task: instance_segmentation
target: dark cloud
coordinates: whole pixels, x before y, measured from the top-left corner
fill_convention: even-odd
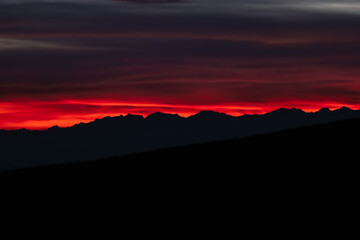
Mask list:
[[[323,106],[329,104],[339,104],[360,105],[360,31],[360,14],[356,10],[359,5],[356,1],[344,1],[340,4],[335,1],[270,1],[231,0],[147,1],[126,1],[136,3],[155,3],[151,4],[127,4],[113,1],[95,0],[87,1],[73,0],[19,1],[0,2],[0,114],[2,102],[24,100],[31,102],[36,100],[49,101],[72,99],[100,99],[106,101],[163,103],[179,105],[219,105],[255,106],[310,105]],[[81,110],[93,114],[96,108]],[[183,4],[169,4],[177,2]]]
[[[163,4],[176,3],[187,2],[184,0],[111,0],[114,1],[119,1],[132,3],[141,4]]]

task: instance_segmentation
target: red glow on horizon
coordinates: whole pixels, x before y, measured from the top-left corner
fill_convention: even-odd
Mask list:
[[[195,105],[175,104],[153,103],[143,103],[145,102],[132,103],[113,100],[61,100],[59,101],[30,101],[0,102],[0,129],[12,130],[24,128],[32,130],[43,130],[56,125],[60,127],[69,127],[81,122],[86,123],[109,116],[115,116],[131,114],[146,116],[157,111],[166,113],[177,114],[184,117],[188,117],[202,111],[207,110],[225,113],[234,116],[240,116],[246,114],[264,114],[280,108],[291,108],[293,107],[301,109],[307,112],[315,112],[322,108],[326,107],[332,110],[345,106],[354,109],[359,109],[358,106],[336,103],[289,103],[285,105],[277,103],[265,104],[253,104],[247,103],[215,105]]]

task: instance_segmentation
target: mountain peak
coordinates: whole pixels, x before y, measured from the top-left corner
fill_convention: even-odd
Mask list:
[[[339,109],[337,110],[343,112],[348,112],[353,111],[353,110],[347,107],[343,106]]]
[[[320,113],[329,113],[332,111],[330,109],[326,107],[327,108],[322,108],[317,112]]]
[[[174,114],[164,113],[157,111],[157,112],[150,114],[145,118],[148,119],[170,119],[168,118],[174,119],[181,118],[178,114]]]
[[[57,125],[55,125],[51,127],[47,130],[57,130],[61,128]]]
[[[189,117],[192,118],[202,119],[213,118],[211,119],[215,118],[226,118],[233,117],[224,113],[221,113],[213,111],[200,111],[200,112],[192,116]]]
[[[271,116],[278,116],[282,117],[291,116],[299,116],[305,114],[305,112],[303,110],[295,108],[288,109],[286,108],[282,108],[275,110],[264,115]]]
[[[138,120],[143,119],[145,118],[141,115],[138,115],[128,114],[123,118],[130,120]]]
[[[294,107],[288,110],[294,112],[299,112],[303,113],[305,112],[301,109],[299,109]]]

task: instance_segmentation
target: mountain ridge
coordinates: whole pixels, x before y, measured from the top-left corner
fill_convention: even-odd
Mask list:
[[[211,111],[202,111],[192,116],[185,118],[175,114],[166,114],[158,112],[145,117],[138,115],[129,114],[125,116],[107,117],[87,123],[80,123],[70,127],[62,128],[55,126],[43,131],[32,131],[24,129],[10,131],[0,130],[0,139],[1,153],[0,170],[12,169],[20,167],[78,161],[85,161],[154,150],[163,148],[188,145],[221,140],[236,139],[283,130],[322,123],[327,123],[340,120],[360,118],[360,110],[354,110],[343,108],[333,111],[321,110],[317,112],[309,113],[294,108],[292,109],[281,109],[262,115],[245,115],[237,117]]]
[[[224,117],[237,119],[270,116],[275,116],[277,115],[281,117],[290,116],[300,116],[301,113],[304,116],[314,116],[322,114],[335,114],[333,113],[343,114],[360,113],[360,110],[356,110],[343,106],[339,108],[332,110],[326,107],[314,112],[306,112],[303,110],[295,107],[289,108],[281,108],[262,114],[245,114],[238,116],[234,116],[221,112],[214,111],[210,110],[202,110],[195,114],[185,117],[182,116],[177,113],[176,114],[158,111],[150,114],[145,117],[139,114],[130,114],[114,116],[108,116],[85,123],[81,122],[67,127],[60,127],[57,125],[52,126],[47,129],[39,130],[30,130],[25,128],[13,130],[0,129],[0,131],[18,131],[22,130],[33,131],[45,131],[49,130],[53,128],[60,128],[62,129],[75,127],[79,125],[90,124],[104,120],[114,120],[118,119],[137,120],[147,120],[156,118],[158,119],[163,117],[177,119],[195,119],[207,117],[213,117],[215,116],[219,118]],[[340,121],[342,116],[339,116]]]
[[[306,112],[302,109],[293,107],[291,108],[281,108],[262,114],[244,114],[239,116],[235,116],[221,112],[214,111],[210,110],[202,110],[195,114],[185,117],[182,116],[177,113],[176,114],[164,112],[157,111],[153,113],[149,114],[145,117],[139,114],[130,114],[114,116],[106,116],[99,119],[97,118],[92,121],[86,123],[82,122],[77,123],[71,126],[65,127],[60,127],[57,125],[52,126],[46,129],[38,130],[32,130],[24,128],[20,129],[9,130],[5,129],[0,129],[0,131],[45,131],[58,128],[63,129],[75,127],[88,124],[93,124],[100,121],[111,121],[123,119],[130,120],[143,120],[167,118],[178,119],[195,119],[211,117],[224,118],[242,119],[260,117],[276,116],[281,117],[301,117],[301,115],[306,116],[316,116],[322,114],[333,114],[333,118],[335,113],[338,114],[348,114],[359,113],[360,115],[360,110],[356,110],[343,106],[339,108],[332,110],[326,107],[314,112]],[[343,116],[337,116],[336,120],[341,120]]]

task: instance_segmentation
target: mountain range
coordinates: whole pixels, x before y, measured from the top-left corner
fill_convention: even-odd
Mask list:
[[[158,112],[151,114],[145,118],[139,115],[131,115],[112,117],[106,117],[86,124],[82,123],[66,128],[62,128],[55,126],[43,131],[32,131],[24,129],[9,131],[0,129],[0,140],[1,152],[0,171],[33,166],[93,160],[142,152],[165,148],[231,139],[236,139],[305,126],[310,126],[315,124],[332,122],[347,119],[353,119],[360,118],[360,111],[343,107],[333,111],[326,108],[322,109],[317,112],[307,113],[299,109],[280,109],[261,115],[246,115],[235,117],[221,113],[210,111],[202,111],[195,115],[185,118],[175,114],[167,114]]]

